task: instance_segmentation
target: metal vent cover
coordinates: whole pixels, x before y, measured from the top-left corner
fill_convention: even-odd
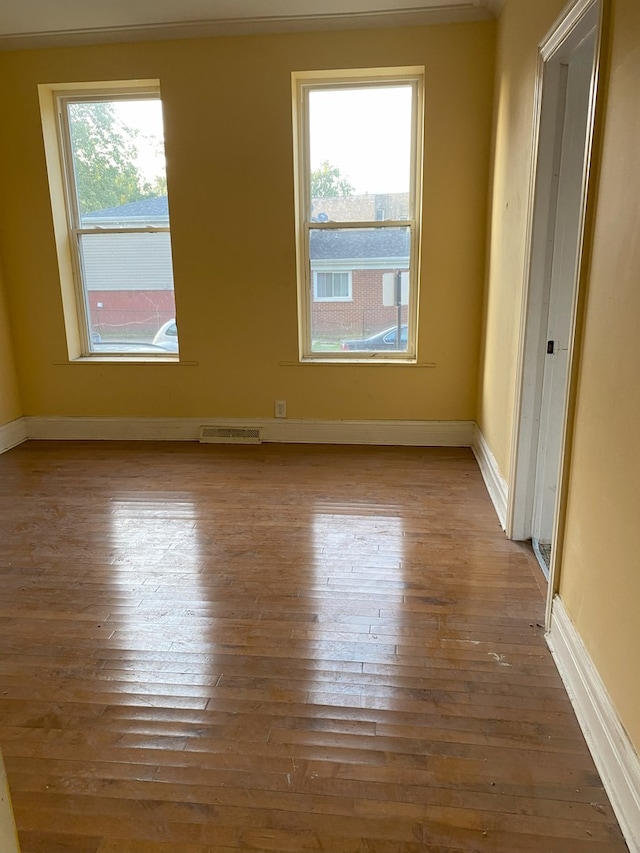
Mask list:
[[[227,443],[258,444],[262,442],[261,429],[257,427],[236,427],[209,425],[202,425],[200,429],[200,434],[199,439],[200,443]]]

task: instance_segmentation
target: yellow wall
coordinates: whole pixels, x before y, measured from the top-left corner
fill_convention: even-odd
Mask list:
[[[287,400],[289,417],[330,418],[472,419],[475,413],[484,257],[484,216],[488,178],[495,24],[485,23],[370,31],[240,37],[17,52],[0,55],[0,90],[4,126],[14,130],[0,135],[0,177],[5,189],[0,206],[0,253],[4,259],[25,414],[111,416],[272,416],[274,398]],[[388,65],[426,65],[426,163],[424,187],[424,227],[419,360],[438,363],[436,369],[407,366],[289,366],[297,360],[290,72],[295,70]],[[200,365],[67,365],[61,301],[36,85],[115,78],[160,78],[163,95],[178,319],[183,357]]]
[[[568,501],[567,527],[559,592],[610,694],[636,749],[640,752],[640,563],[637,531],[640,514],[640,457],[637,444],[640,415],[640,118],[638,91],[640,76],[640,6],[636,0],[616,0],[610,78],[606,110],[606,123],[581,362]]]
[[[640,457],[635,443],[640,422],[640,336],[638,328],[640,313],[640,113],[638,109],[638,81],[640,77],[640,6],[636,0],[616,0],[612,24],[613,38],[609,87],[599,93],[606,112],[594,238],[587,251],[592,257],[586,292],[585,324],[579,353],[579,380],[569,482],[564,550],[561,556],[560,595],[636,748],[640,750],[640,697],[638,677],[640,578],[636,529],[640,512]],[[482,430],[508,484],[510,479],[509,465],[516,379],[516,363],[524,279],[525,247],[537,47],[565,4],[558,0],[508,0],[498,24],[494,118],[494,155],[489,224],[489,244],[478,419]]]
[[[538,46],[565,4],[565,0],[508,0],[499,20],[497,39],[492,168],[489,220],[488,267],[483,330],[478,423],[495,457],[503,477],[508,481],[512,423],[514,412],[517,361],[525,268],[527,209],[531,167],[534,96]]]
[[[12,343],[12,337],[9,323],[2,277],[0,272],[0,427],[22,415]]]

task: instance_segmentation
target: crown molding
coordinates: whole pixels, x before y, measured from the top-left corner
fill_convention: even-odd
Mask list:
[[[464,3],[444,3],[423,8],[408,8],[320,14],[223,18],[187,21],[108,26],[11,33],[0,33],[0,51],[66,46],[173,39],[202,38],[221,36],[398,27],[470,22],[491,20],[496,16],[492,6],[497,3],[501,5],[502,0],[472,0]]]

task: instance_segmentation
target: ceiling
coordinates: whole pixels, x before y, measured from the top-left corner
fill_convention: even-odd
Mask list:
[[[488,20],[499,13],[505,0],[0,0],[0,50],[48,46],[268,32],[285,32],[428,24]]]

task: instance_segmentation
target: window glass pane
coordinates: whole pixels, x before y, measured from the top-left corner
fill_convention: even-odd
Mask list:
[[[178,344],[175,314],[170,236],[168,232],[152,233],[83,234],[79,237],[80,254],[86,298],[91,351],[97,353],[104,352],[145,353],[178,352]]]
[[[349,287],[349,273],[333,273],[333,295],[340,298],[346,298],[350,296]]]
[[[311,199],[311,210],[307,212],[312,221],[388,221],[408,218],[411,166],[412,86],[399,84],[387,86],[356,86],[312,89],[309,93],[309,128]]]
[[[168,226],[168,216],[162,109],[159,98],[144,98],[69,102],[68,107],[69,126],[80,227],[143,227],[149,225]]]
[[[352,228],[311,228],[309,238],[311,287],[316,289],[311,294],[311,352],[316,353],[339,351],[407,351],[407,315],[409,295],[410,228],[381,227],[368,229]],[[397,329],[400,325],[400,346],[397,345]],[[329,266],[337,266],[339,271],[327,271]],[[343,295],[348,292],[348,301]]]
[[[333,278],[333,273],[324,273],[320,272],[316,274],[317,278],[316,283],[316,294],[317,298],[331,298],[333,294],[332,284]]]

